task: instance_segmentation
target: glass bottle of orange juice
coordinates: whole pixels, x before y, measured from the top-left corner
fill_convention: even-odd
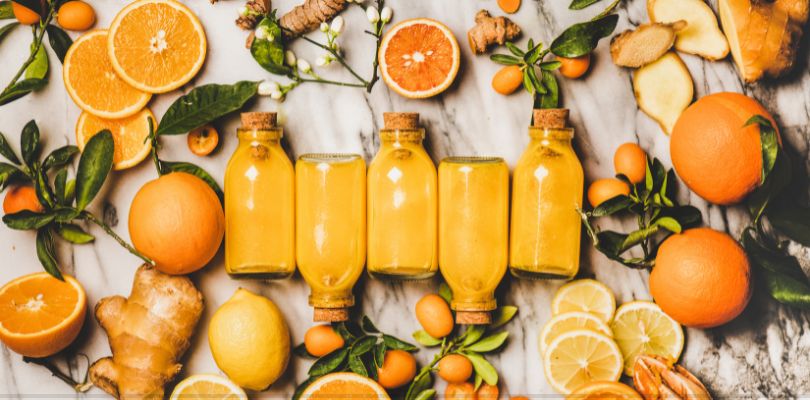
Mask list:
[[[349,320],[348,308],[354,305],[353,288],[363,271],[366,254],[366,174],[365,161],[357,154],[306,154],[299,157],[296,166],[296,249],[299,270],[311,289],[309,304],[315,308],[314,320],[332,322]]]
[[[278,279],[289,277],[295,271],[294,222],[294,170],[292,164],[281,146],[282,129],[276,126],[276,113],[254,112],[241,114],[242,126],[236,130],[239,143],[227,166],[224,180],[226,224],[225,255],[226,270],[232,277],[243,278]]]
[[[439,243],[440,271],[453,293],[452,307],[456,312],[456,321],[461,324],[487,324],[491,322],[490,311],[496,309],[495,290],[506,272],[508,259],[509,209],[509,170],[503,159],[492,157],[450,157],[441,161],[439,168]]]
[[[418,126],[418,113],[384,113],[384,129],[380,132],[381,148],[369,166],[368,175],[368,238],[367,269],[371,276],[386,279],[420,279],[432,277],[438,269],[437,226],[437,178],[435,165],[421,144],[426,132]]]
[[[573,129],[566,127],[568,109],[544,109],[534,111],[533,125],[529,128],[530,142],[515,168],[513,181],[510,256],[510,271],[516,277],[534,279],[571,279],[577,274],[579,267],[581,221],[578,209],[582,206],[584,179],[582,166],[572,147]]]

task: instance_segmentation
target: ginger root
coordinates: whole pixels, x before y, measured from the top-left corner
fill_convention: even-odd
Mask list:
[[[678,21],[672,24],[654,23],[641,25],[634,30],[628,30],[616,36],[611,40],[610,51],[614,64],[625,67],[638,68],[653,62],[657,60],[667,53],[674,44],[676,39],[676,32],[686,27],[686,22]]]
[[[764,76],[778,77],[790,71],[794,64],[804,26],[808,19],[808,11],[810,0],[720,0],[718,5],[721,23],[730,46],[732,55],[742,78],[747,82],[755,82]]]
[[[479,10],[475,17],[475,21],[476,25],[468,31],[468,38],[471,49],[474,54],[478,54],[485,53],[491,45],[497,44],[502,46],[506,41],[511,41],[519,36],[521,32],[520,27],[509,19],[505,17],[492,17],[490,13],[486,10]]]
[[[347,4],[347,0],[305,0],[303,4],[296,6],[292,10],[281,17],[279,22],[285,36],[290,39],[297,37],[315,30],[323,22],[329,21],[346,8]]]
[[[633,89],[639,108],[658,123],[668,136],[681,114],[691,103],[694,96],[694,84],[688,69],[679,56],[674,51],[670,51],[657,60],[636,70],[633,75]]]
[[[93,384],[119,399],[154,398],[163,398],[165,384],[171,381],[180,372],[182,365],[177,362],[190,345],[190,340],[203,310],[203,296],[187,277],[166,275],[144,264],[136,272],[132,290],[128,299],[121,296],[104,297],[95,307],[95,316],[107,334],[113,355],[96,361],[88,372]]]
[[[670,23],[681,20],[688,24],[685,28],[677,32],[677,37],[674,45],[676,50],[683,52],[700,56],[709,60],[719,60],[724,58],[728,55],[729,47],[727,40],[718,26],[717,18],[712,10],[704,0],[647,0],[648,15],[653,22]]]

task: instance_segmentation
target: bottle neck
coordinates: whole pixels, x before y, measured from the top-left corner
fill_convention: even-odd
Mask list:
[[[259,142],[268,145],[280,145],[281,138],[283,137],[283,130],[279,128],[268,130],[258,130],[237,128],[237,134],[240,144],[248,145],[249,144]]]
[[[405,130],[389,130],[385,129],[380,131],[380,140],[382,146],[394,146],[398,147],[411,146],[421,146],[425,136],[425,130],[420,128],[421,129]]]
[[[574,130],[571,128],[547,128],[529,127],[529,135],[532,141],[540,141],[550,143],[566,144],[570,145],[574,135]]]

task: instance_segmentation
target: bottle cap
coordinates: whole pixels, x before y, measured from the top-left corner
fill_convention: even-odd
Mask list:
[[[314,308],[313,322],[343,322],[349,320],[349,312],[348,308]]]
[[[535,127],[542,128],[561,129],[567,126],[569,111],[568,109],[560,108],[554,109],[533,109],[533,121],[532,126]]]
[[[490,312],[486,311],[456,311],[456,323],[464,325],[489,325],[492,321]]]
[[[256,130],[266,130],[275,129],[277,126],[277,113],[273,112],[246,112],[241,114],[241,123],[243,129]]]
[[[384,122],[384,129],[391,130],[419,129],[419,114],[414,112],[386,112],[383,114]]]

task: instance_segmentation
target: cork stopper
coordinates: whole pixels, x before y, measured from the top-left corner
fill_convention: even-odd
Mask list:
[[[419,129],[419,114],[414,112],[387,112],[383,114],[384,122],[384,129],[391,130],[400,130]]]
[[[566,127],[568,118],[569,110],[567,109],[558,108],[556,109],[533,109],[533,120],[532,127],[542,128],[561,129]]]
[[[349,308],[314,308],[313,322],[344,322],[349,320]]]
[[[246,112],[241,114],[241,123],[243,129],[254,130],[266,130],[275,129],[277,126],[277,114],[274,112]]]
[[[492,321],[490,312],[486,311],[456,311],[456,323],[464,325],[489,325]]]

